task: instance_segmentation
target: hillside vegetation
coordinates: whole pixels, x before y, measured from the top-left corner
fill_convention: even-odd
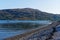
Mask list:
[[[0,10],[0,20],[56,20],[54,21],[59,20],[60,20],[60,15],[56,14],[49,13],[45,12],[43,12],[37,9],[28,8],[24,8],[22,9],[8,9]]]

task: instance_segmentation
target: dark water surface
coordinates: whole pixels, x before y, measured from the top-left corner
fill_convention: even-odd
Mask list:
[[[5,38],[6,38],[17,35],[22,34],[25,32],[31,31],[29,30],[4,30],[7,28],[0,28],[0,40],[4,39]],[[23,21],[25,20],[0,20],[0,24],[5,24],[10,23],[8,24],[13,23],[22,23],[20,22],[27,23],[31,23],[44,24],[51,24],[53,22],[49,21],[44,20],[46,21],[42,20],[44,21],[41,20],[41,21],[36,20],[38,21],[33,21],[27,20]]]

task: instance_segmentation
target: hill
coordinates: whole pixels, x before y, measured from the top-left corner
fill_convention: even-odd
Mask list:
[[[60,16],[58,14],[54,14],[45,12],[43,12],[37,9],[28,8],[25,8],[21,9],[8,9],[0,10],[0,20],[60,20]]]

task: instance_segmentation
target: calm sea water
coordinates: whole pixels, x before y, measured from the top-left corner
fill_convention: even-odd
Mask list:
[[[6,38],[17,35],[22,34],[22,33],[30,31],[31,30],[17,30],[19,31],[15,30],[16,31],[8,30],[3,29],[5,28],[0,28],[0,40],[4,40],[2,39]],[[28,23],[32,23],[45,24],[51,24],[53,22],[50,21],[46,21],[48,20],[42,21],[43,20],[39,21],[37,19],[37,21],[25,20],[26,21],[22,20],[0,20],[0,24],[4,24],[11,23],[21,23],[19,22]]]
[[[0,20],[0,24],[4,24],[11,23],[22,23],[20,22],[25,23],[33,23],[44,24],[50,24],[52,22],[48,20],[35,20],[37,21],[33,20],[35,21],[27,20]]]

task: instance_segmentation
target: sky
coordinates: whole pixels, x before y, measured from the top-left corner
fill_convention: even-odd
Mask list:
[[[38,9],[45,12],[57,14],[60,14],[60,0],[0,0],[0,10],[3,9],[8,9],[21,8],[31,8]]]

